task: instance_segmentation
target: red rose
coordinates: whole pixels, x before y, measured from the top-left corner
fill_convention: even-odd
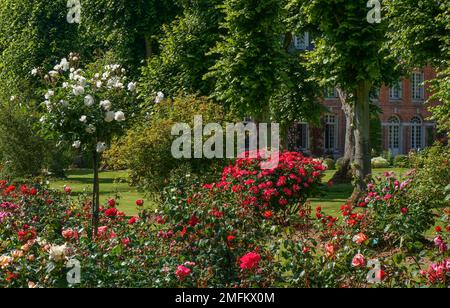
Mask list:
[[[352,262],[352,266],[355,267],[360,267],[360,268],[364,267],[366,263],[365,258],[362,254],[358,254],[353,258]]]
[[[436,232],[438,233],[442,232],[442,228],[439,226],[438,225],[435,229]]]
[[[71,187],[67,186],[64,188],[64,189],[66,193],[67,194],[71,194],[72,190]]]
[[[405,216],[408,212],[408,208],[402,208],[401,210],[402,214],[405,214]]]
[[[235,236],[231,235],[227,237],[227,240],[230,244],[235,238]]]
[[[25,195],[28,194],[29,190],[28,192],[28,187],[26,185],[22,185],[21,188],[22,195],[23,194]]]
[[[105,215],[108,217],[116,217],[118,214],[118,210],[115,208],[109,208],[111,209],[107,209],[105,212]]]
[[[140,207],[144,205],[144,200],[140,199],[136,201],[136,205]]]
[[[115,207],[116,205],[116,200],[114,199],[109,199],[108,201],[108,205],[111,207]]]
[[[261,262],[261,257],[258,253],[254,252],[250,252],[242,257],[240,260],[241,263],[240,266],[241,269],[250,270],[252,270],[258,267],[260,260]]]
[[[137,222],[138,218],[138,217],[135,216],[135,217],[130,218],[128,222],[129,225],[133,225]]]
[[[191,273],[191,269],[188,268],[183,265],[179,265],[181,266],[178,266],[175,273],[178,277],[180,281],[184,281],[186,277],[188,277]]]
[[[37,189],[33,187],[30,189],[30,195],[34,195],[33,196],[37,195]]]
[[[273,212],[271,211],[268,211],[264,212],[263,216],[267,219],[269,219],[273,216]]]

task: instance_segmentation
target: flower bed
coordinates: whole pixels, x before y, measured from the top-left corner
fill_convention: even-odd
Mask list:
[[[225,169],[216,181],[205,181],[190,175],[175,178],[167,189],[164,202],[156,214],[142,210],[143,200],[135,202],[141,213],[135,217],[127,217],[120,211],[116,200],[111,199],[100,208],[98,235],[93,241],[88,233],[91,216],[90,201],[84,196],[74,198],[69,187],[62,192],[49,190],[39,184],[13,185],[5,181],[0,182],[0,287],[402,287],[447,287],[450,270],[450,259],[447,248],[450,228],[449,211],[440,209],[438,215],[441,227],[436,228],[433,241],[427,242],[417,236],[424,216],[404,195],[414,183],[414,178],[399,181],[391,174],[370,185],[368,194],[357,209],[343,204],[339,218],[328,215],[319,207],[312,211],[306,199],[319,192],[324,168],[320,162],[292,153],[281,153],[279,167],[269,170],[261,169],[262,158],[240,159]],[[381,229],[388,222],[394,226],[395,233],[389,228]],[[79,280],[69,278],[76,278],[79,265]]]

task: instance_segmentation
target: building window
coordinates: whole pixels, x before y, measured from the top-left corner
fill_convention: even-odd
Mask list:
[[[414,117],[411,121],[411,148],[415,150],[419,150],[423,148],[423,129],[422,120],[418,117]]]
[[[337,131],[338,129],[336,116],[332,115],[329,115],[325,117],[325,150],[328,152],[333,152],[336,150],[337,138]]]
[[[423,101],[425,97],[425,91],[423,83],[424,83],[424,74],[422,73],[413,73],[411,79],[412,93],[412,97],[413,101]]]
[[[388,147],[392,154],[397,156],[400,152],[400,121],[397,117],[393,117],[389,119],[388,130]]]
[[[293,40],[294,48],[297,50],[307,50],[309,46],[309,33],[307,32],[304,33],[299,35],[300,34],[294,34],[293,36]]]
[[[288,137],[289,141],[289,149],[295,151],[303,151],[308,149],[309,147],[309,129],[308,124],[304,123],[296,123],[289,129],[289,133]]]
[[[402,81],[400,80],[390,88],[390,99],[393,100],[398,100],[402,99],[403,94],[403,90]]]
[[[337,99],[338,97],[337,89],[332,87],[329,87],[325,89],[324,94],[324,98],[327,99]]]

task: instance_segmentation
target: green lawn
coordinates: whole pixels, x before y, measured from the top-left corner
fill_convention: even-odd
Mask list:
[[[135,202],[138,199],[145,199],[143,193],[138,192],[136,188],[130,186],[126,183],[127,171],[119,171],[117,172],[100,172],[100,178],[101,202],[104,202],[110,198],[116,198],[120,201],[118,208],[131,216],[137,213]],[[311,199],[314,208],[319,205],[322,206],[323,210],[328,214],[335,215],[339,213],[340,206],[351,196],[353,189],[351,185],[335,185],[325,190],[322,197]],[[63,189],[66,185],[71,187],[74,195],[85,193],[91,193],[92,187],[91,185],[93,176],[92,171],[88,170],[67,171],[67,179],[51,181],[50,186],[55,189]],[[393,171],[398,175],[403,175],[408,169],[392,169],[386,170],[380,169],[376,169],[373,174],[380,175],[387,171]],[[328,182],[332,177],[335,171],[327,171],[323,182]],[[146,207],[155,209],[156,205],[152,202],[146,199]]]
[[[119,210],[123,211],[130,216],[137,214],[137,210],[134,202],[139,199],[143,199],[146,200],[145,206],[149,208],[154,208],[155,205],[151,202],[145,199],[144,194],[137,191],[137,189],[128,185],[125,180],[127,177],[127,171],[121,171],[117,172],[100,172],[100,188],[101,202],[104,202],[111,198],[116,198],[119,202]],[[63,189],[66,185],[71,187],[74,195],[78,195],[85,192],[90,194],[92,190],[92,186],[93,174],[91,170],[75,170],[66,172],[66,179],[50,181],[50,187],[54,189]]]
[[[353,191],[353,188],[351,184],[340,184],[326,189],[323,196],[316,198],[311,199],[313,209],[320,205],[325,212],[330,215],[335,216],[339,214],[340,206],[344,204],[351,196]],[[385,169],[374,169],[374,175],[382,175],[387,171],[394,172],[398,176],[402,175],[408,171],[408,169],[391,168],[387,170]],[[332,178],[335,172],[330,170],[331,171],[327,171],[324,180],[325,184]]]

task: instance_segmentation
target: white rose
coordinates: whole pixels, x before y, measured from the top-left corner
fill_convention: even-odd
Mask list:
[[[37,68],[33,68],[35,69],[32,69],[31,73],[34,77],[35,76],[39,73],[38,72]]]
[[[85,92],[84,87],[80,86],[75,86],[73,89],[73,94],[76,96],[83,95]]]
[[[86,78],[82,76],[79,76],[78,79],[80,85],[84,87],[85,85],[86,87]]]
[[[45,95],[45,99],[48,100],[53,96],[54,96],[54,91],[52,90],[48,90],[48,91]]]
[[[78,140],[74,142],[72,146],[73,147],[77,149],[79,149],[81,146],[81,141]]]
[[[63,82],[62,86],[63,88],[67,88],[69,85],[69,83],[67,82]]]
[[[165,97],[163,93],[162,92],[158,92],[157,95],[156,100],[155,98],[155,103],[160,103],[164,98]]]
[[[58,72],[53,70],[54,71],[50,71],[48,74],[52,77],[56,77],[60,74]]]
[[[104,118],[105,122],[111,123],[109,122],[112,122],[115,118],[115,112],[111,111],[108,111],[105,115],[105,120]]]
[[[125,121],[126,120],[125,115],[122,111],[117,111],[119,112],[116,112],[114,117],[116,121],[121,122]]]
[[[112,105],[112,103],[108,100],[103,100],[105,101],[102,101],[101,100],[100,105],[105,111],[109,111],[111,109]]]
[[[97,143],[96,150],[99,153],[103,153],[107,148],[107,147],[106,143],[102,142],[98,142],[100,143]]]
[[[97,88],[101,88],[102,86],[102,82],[101,81],[97,81],[96,86]]]
[[[136,83],[132,82],[131,81],[128,85],[128,89],[129,91],[134,92],[136,89]]]
[[[84,115],[80,117],[79,121],[83,123],[86,123],[87,121],[87,117]]]
[[[85,96],[84,100],[85,106],[90,107],[94,105],[94,97],[93,99],[92,95],[88,95],[86,96]]]
[[[49,250],[50,259],[56,262],[58,262],[63,261],[66,257],[68,253],[68,248],[65,243],[64,245],[60,246],[52,245]]]
[[[64,58],[61,61],[60,66],[64,72],[65,71],[66,71],[70,69],[70,63],[66,60],[68,59]]]
[[[69,106],[68,102],[67,102],[64,100],[60,100],[60,105],[61,103],[62,107],[68,107]]]
[[[94,127],[91,123],[86,129],[86,132],[90,134],[96,133],[95,132],[96,130],[95,125]]]

